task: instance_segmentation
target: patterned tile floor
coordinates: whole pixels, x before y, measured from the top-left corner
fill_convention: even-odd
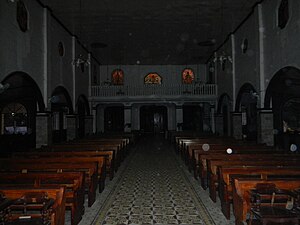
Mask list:
[[[157,225],[162,224],[203,224],[230,225],[235,224],[233,220],[227,221],[221,212],[219,204],[213,203],[208,196],[208,192],[203,190],[199,184],[186,169],[181,160],[174,152],[173,147],[166,141],[159,137],[153,137],[141,140],[132,151],[130,155],[124,162],[113,180],[108,182],[103,193],[97,196],[97,200],[91,208],[86,207],[85,214],[79,225],[95,224],[96,225],[140,225],[153,224]]]

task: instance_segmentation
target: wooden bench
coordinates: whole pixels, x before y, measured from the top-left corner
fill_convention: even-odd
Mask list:
[[[300,159],[294,158],[290,158],[290,156],[282,155],[278,156],[274,155],[270,156],[271,155],[261,155],[257,154],[257,155],[250,154],[248,155],[242,155],[242,157],[239,156],[241,155],[231,155],[231,157],[227,158],[207,160],[207,179],[206,183],[208,184],[210,196],[215,203],[216,199],[216,194],[218,183],[218,167],[226,165],[227,166],[232,166],[241,165],[239,166],[248,165],[266,165],[270,166],[275,165],[281,166],[288,165],[297,165],[300,163]],[[283,162],[282,159],[286,159]]]
[[[250,202],[251,206],[250,217],[248,223],[250,225],[259,223],[265,225],[272,223],[289,224],[299,224],[300,214],[299,210],[294,202],[295,195],[293,190],[278,189],[275,184],[269,183],[264,184],[257,184],[254,190],[250,190]]]
[[[25,155],[31,154],[32,156],[38,155],[42,152],[41,155],[43,154],[47,155],[50,152],[54,152],[56,153],[52,155],[55,156],[55,154],[62,154],[66,156],[83,156],[81,155],[88,156],[93,156],[97,155],[105,157],[106,155],[106,162],[105,160],[106,170],[104,171],[107,171],[111,180],[113,179],[115,170],[116,170],[116,166],[119,164],[116,160],[117,151],[117,147],[114,148],[116,149],[103,149],[101,148],[97,145],[88,144],[82,145],[71,145],[67,144],[69,145],[57,145],[49,147],[46,150],[37,152],[37,151],[31,152],[33,153],[27,153],[26,151]],[[15,155],[20,156],[20,153],[16,153],[13,155],[17,156]],[[97,172],[101,175],[101,171]],[[97,168],[101,170],[101,168],[103,167]]]
[[[96,191],[98,184],[98,165],[96,162],[92,163],[62,163],[58,162],[50,163],[37,163],[36,159],[29,160],[25,163],[20,163],[12,159],[10,162],[6,162],[5,165],[0,166],[0,172],[17,172],[21,173],[42,172],[55,172],[59,173],[70,172],[85,172],[85,180],[86,190],[88,197],[88,206],[90,207],[95,202],[96,196]],[[105,183],[105,179],[101,178],[100,186],[99,188],[99,192],[103,191]]]
[[[300,165],[297,167],[293,167],[289,165],[285,166],[279,166],[279,167],[270,165],[272,166],[233,166],[235,167],[229,166],[223,166],[219,167],[219,183],[218,181],[219,199],[220,197],[222,211],[226,218],[230,220],[230,205],[232,202],[232,192],[231,177],[252,177],[254,176],[263,179],[268,179],[269,177],[273,177],[277,176],[281,177],[286,176],[300,176]]]
[[[72,163],[72,162],[76,163],[85,162],[97,162],[98,174],[99,178],[104,179],[105,181],[107,171],[107,167],[106,163],[109,162],[110,159],[106,153],[94,151],[59,151],[55,152],[23,152],[15,153],[12,158],[16,160],[20,163],[21,162],[26,162],[27,159],[33,159],[46,160],[51,163],[56,162],[60,162],[61,160],[65,163],[66,161]],[[109,172],[111,180],[113,178],[114,174],[114,172],[112,168],[110,168]],[[100,185],[100,181],[99,179],[99,183]]]
[[[0,189],[5,188],[58,188],[62,186],[66,187],[65,197],[66,195],[66,207],[71,209],[71,221],[72,225],[78,224],[81,219],[84,212],[84,172],[67,172],[65,173],[29,173],[25,174],[19,173],[0,173]]]
[[[65,187],[63,187],[56,189],[52,188],[34,189],[18,189],[14,188],[8,189],[0,187],[0,193],[4,196],[5,200],[9,203],[5,206],[4,205],[1,211],[6,212],[6,208],[4,207],[10,207],[10,205],[15,201],[13,200],[19,199],[23,197],[29,193],[34,199],[35,193],[37,197],[41,193],[46,193],[47,197],[50,198],[54,199],[54,203],[51,206],[48,211],[50,218],[50,225],[64,225],[65,223],[65,206],[66,198],[65,193],[66,195]],[[19,224],[19,217],[17,221],[6,221],[5,225],[10,223],[9,222],[12,224]],[[32,223],[35,224],[41,224],[38,219],[37,223]],[[8,215],[3,215],[6,216],[10,216],[9,213],[9,208],[8,211]],[[27,213],[27,217],[32,215]],[[13,219],[12,217],[11,220]]]
[[[275,184],[277,188],[282,189],[291,190],[298,189],[300,186],[300,179],[296,179],[288,178],[262,180],[258,179],[240,178],[239,178],[234,178],[233,181],[234,186],[233,187],[233,208],[235,217],[235,221],[237,225],[244,224],[247,218],[247,215],[250,216],[250,211],[251,207],[250,200],[250,191],[254,189],[258,183],[271,183]]]

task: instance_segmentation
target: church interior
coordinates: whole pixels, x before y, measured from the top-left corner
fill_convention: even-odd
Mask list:
[[[162,1],[110,0],[0,0],[0,224],[7,225],[147,225],[195,224],[210,225],[259,225],[300,225],[300,44],[300,0],[168,0]]]

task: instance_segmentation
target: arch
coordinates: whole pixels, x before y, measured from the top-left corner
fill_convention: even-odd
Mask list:
[[[218,131],[221,132],[224,136],[228,136],[230,134],[231,126],[231,121],[230,112],[232,109],[232,101],[230,97],[227,93],[223,93],[219,98],[217,105],[217,115],[218,113],[221,117],[222,115],[222,125],[220,125],[220,129],[222,129]]]
[[[53,105],[65,106],[68,107],[70,115],[71,113],[72,115],[74,111],[73,110],[72,101],[70,96],[67,90],[67,89],[62,86],[57,86],[54,90],[51,95],[50,101],[52,104]]]
[[[24,150],[35,147],[36,143],[36,115],[37,111],[41,112],[45,111],[45,106],[42,94],[37,84],[32,77],[28,74],[24,72],[20,71],[15,71],[6,76],[1,83],[9,87],[0,94],[0,112],[3,119],[5,116],[6,107],[12,105],[22,105],[26,109],[26,132],[21,132],[22,134],[21,136],[19,132],[12,134],[4,134],[4,131],[0,137],[1,147],[1,151],[11,152],[20,150]],[[19,124],[19,122],[15,119],[14,129],[19,129],[23,126],[22,130],[25,129],[25,124],[24,126]],[[1,127],[6,126],[4,121],[0,121]],[[17,113],[13,109],[12,113]]]
[[[31,76],[24,72],[20,71],[15,71],[3,79],[1,83],[4,84],[10,84],[9,88],[5,92],[0,95],[0,102],[9,102],[12,98],[17,99],[26,97],[34,99],[38,105],[39,112],[43,112],[45,109],[45,105],[42,94],[39,87],[35,81]]]
[[[248,83],[245,83],[240,89],[237,96],[237,99],[235,107],[235,112],[241,112],[242,114],[242,134],[245,139],[251,141],[255,141],[257,138],[257,100],[258,100],[257,96],[256,91],[252,84]]]
[[[78,110],[79,105],[82,105],[83,106],[86,113],[86,115],[90,115],[90,108],[88,100],[86,96],[82,94],[82,95],[79,96],[76,104],[77,112],[78,113],[79,113]]]
[[[256,93],[256,89],[254,88],[252,84],[248,83],[245,83],[240,89],[237,96],[235,108],[235,112],[239,112],[240,111],[240,107],[244,96],[242,95],[246,94],[249,94]],[[252,96],[251,94],[250,98]]]
[[[192,84],[195,78],[194,71],[190,68],[185,68],[182,72],[182,83],[185,84]]]
[[[287,98],[287,96],[291,96],[298,97],[300,96],[299,90],[300,86],[300,69],[290,66],[288,66],[283,68],[276,72],[269,83],[269,84],[266,90],[264,105],[265,108],[271,108],[271,102],[273,98],[277,99],[282,98]]]
[[[61,142],[66,141],[67,137],[66,116],[66,114],[73,114],[73,108],[71,98],[67,90],[62,86],[57,86],[53,91],[50,100],[51,106],[51,110],[53,114],[53,131],[52,133],[53,143],[57,143]]]
[[[157,73],[151,73],[147,74],[144,78],[144,84],[162,84],[162,77]]]
[[[273,125],[276,135],[274,136],[276,145],[282,147],[287,148],[291,141],[298,140],[297,144],[300,145],[300,139],[299,133],[295,132],[285,132],[283,125],[285,118],[284,114],[286,103],[291,102],[299,101],[300,97],[300,69],[291,66],[287,66],[277,71],[270,81],[268,86],[266,90],[265,98],[264,107],[268,109],[272,108],[273,116]],[[294,108],[299,106],[293,105]],[[296,130],[300,130],[299,126]],[[288,126],[292,126],[289,123]]]
[[[217,105],[217,112],[219,115],[222,111],[222,105],[226,103],[228,104],[226,105],[230,105],[232,100],[231,100],[230,96],[227,93],[223,93],[219,98]]]

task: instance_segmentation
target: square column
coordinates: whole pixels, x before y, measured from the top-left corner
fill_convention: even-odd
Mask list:
[[[88,115],[86,116],[85,117],[85,136],[88,136],[93,134],[93,117],[92,115]]]
[[[52,114],[49,112],[45,112],[41,113],[37,113],[36,116],[36,148],[40,148],[43,145],[51,145],[52,143]]]
[[[273,117],[273,111],[271,110],[260,110],[258,111],[257,126],[257,130],[258,138],[257,136],[258,143],[264,143],[269,146],[274,146],[274,136]]]
[[[176,130],[178,131],[182,131],[183,117],[183,110],[181,104],[180,106],[176,106]]]
[[[240,112],[233,112],[232,115],[232,136],[236,139],[241,140],[243,138],[242,129],[242,113]]]
[[[124,132],[131,132],[131,128],[132,124],[131,119],[132,115],[130,114],[132,114],[131,111],[132,111],[131,108],[132,107],[124,107]]]
[[[77,136],[77,115],[66,115],[66,121],[67,137],[67,141],[70,140],[72,140],[76,138]]]
[[[225,135],[224,134],[223,121],[223,115],[221,114],[216,114],[215,117],[215,122],[216,120],[215,124],[216,134],[220,135],[221,136]]]

